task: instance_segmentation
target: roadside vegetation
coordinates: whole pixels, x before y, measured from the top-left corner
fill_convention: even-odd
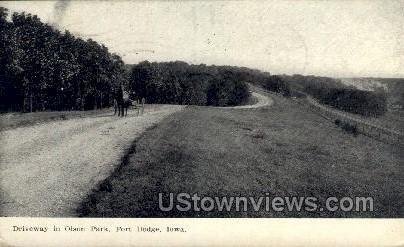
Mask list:
[[[75,111],[48,111],[27,113],[13,112],[6,113],[0,114],[0,131],[22,127],[26,127],[45,123],[54,121],[74,119],[80,119],[91,117],[95,118],[104,115],[111,115],[111,110],[106,108],[101,110]]]
[[[341,119],[336,119],[334,122],[336,126],[338,126],[345,131],[352,134],[356,137],[359,133],[358,129],[356,124],[354,124],[340,120]]]

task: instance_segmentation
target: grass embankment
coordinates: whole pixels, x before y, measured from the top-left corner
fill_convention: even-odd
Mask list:
[[[0,114],[0,130],[12,129],[15,128],[29,126],[36,124],[39,124],[54,121],[61,120],[65,120],[77,118],[81,118],[103,114],[112,112],[110,108],[106,108],[101,110],[81,111],[50,111],[27,113],[21,113],[17,112]]]
[[[190,107],[165,119],[155,128],[149,131],[135,143],[131,151],[125,158],[121,166],[84,201],[78,211],[81,216],[92,217],[199,217],[325,217],[391,217],[404,216],[403,207],[404,196],[402,190],[404,186],[401,147],[388,145],[361,135],[357,137],[346,133],[331,123],[302,106],[282,97],[272,96],[276,102],[273,106],[254,109],[219,109],[212,107]],[[258,212],[251,211],[222,213],[218,212],[161,212],[158,207],[158,192],[188,193],[209,196],[263,196],[265,192],[269,192],[271,197],[278,196],[313,196],[324,202],[327,197],[332,196],[336,197],[373,196],[375,201],[375,212],[278,212],[262,210]],[[164,202],[168,202],[167,195]]]

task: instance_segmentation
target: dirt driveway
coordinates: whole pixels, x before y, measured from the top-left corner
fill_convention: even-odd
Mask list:
[[[127,118],[121,118],[104,113],[100,115],[83,118],[60,121],[55,121],[27,127],[12,129],[0,132],[0,137],[2,144],[0,150],[0,193],[1,216],[22,216],[63,217],[74,216],[77,205],[86,194],[100,181],[106,178],[114,168],[137,137],[148,128],[157,123],[170,114],[182,110],[185,106],[161,105],[147,108],[143,116],[138,116],[133,112],[129,112]]]

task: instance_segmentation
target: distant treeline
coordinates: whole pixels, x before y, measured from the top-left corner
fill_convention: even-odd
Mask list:
[[[356,89],[352,87],[348,87],[342,83],[339,79],[325,77],[307,76],[297,75],[289,76],[283,75],[282,78],[292,89],[292,91],[297,92],[301,91],[310,95],[324,104],[330,105],[336,108],[346,111],[367,116],[378,116],[384,114],[387,110],[387,104],[386,95],[379,92],[365,91]]]
[[[0,111],[26,111],[63,110],[82,110],[106,107],[111,104],[115,89],[125,81],[124,65],[120,57],[109,52],[107,48],[90,39],[86,41],[75,37],[68,32],[62,33],[49,25],[42,23],[37,16],[23,13],[13,13],[9,22],[7,19],[8,13],[6,8],[0,8]]]
[[[0,111],[83,110],[107,107],[112,104],[114,96],[122,85],[133,97],[140,98],[144,97],[149,103],[164,103],[224,106],[238,105],[246,102],[250,95],[247,83],[252,83],[271,91],[283,94],[284,96],[297,95],[299,91],[310,94],[324,104],[328,104],[343,110],[366,115],[380,115],[386,111],[386,99],[384,95],[345,87],[339,80],[333,78],[296,75],[292,76],[277,76],[270,73],[244,67],[224,66],[191,65],[184,62],[171,62],[151,63],[146,61],[132,66],[125,65],[119,56],[110,53],[106,47],[90,39],[86,40],[75,37],[67,31],[62,33],[50,25],[42,23],[37,16],[24,13],[13,13],[9,19],[7,9],[0,7]]]
[[[404,78],[360,78],[359,81],[366,81],[373,82],[371,81],[377,82],[385,86],[386,86],[386,90],[388,95],[388,104],[394,109],[403,109],[404,111]]]
[[[237,67],[223,66],[191,65],[181,61],[171,62],[152,62],[145,61],[133,66],[130,73],[128,87],[130,92],[134,93],[139,98],[144,97],[147,102],[154,103],[184,104],[199,105],[228,106],[241,104],[247,101],[250,95],[247,82],[241,75]]]
[[[259,86],[267,90],[274,92],[279,93],[285,96],[291,96],[291,89],[288,83],[279,76],[277,75],[272,75],[268,72],[263,71],[255,69],[244,67],[223,66],[219,68],[231,70],[236,76],[237,80],[248,82],[255,85]]]
[[[248,82],[257,85],[271,91],[283,94],[285,96],[290,96],[291,92],[289,86],[280,76],[272,75],[270,73],[244,67],[207,65],[203,64],[197,65],[191,65],[181,61],[171,62],[152,63],[145,61],[132,66],[129,78],[129,85],[130,91],[135,92],[138,97],[145,97],[148,102],[158,103],[186,104],[224,106],[237,105],[244,103],[249,97]]]

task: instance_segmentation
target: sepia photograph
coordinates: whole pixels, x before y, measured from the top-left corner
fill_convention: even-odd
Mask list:
[[[404,216],[404,1],[75,1],[0,1],[0,217],[80,218],[235,218],[398,219]],[[10,229],[15,232],[46,231],[45,228],[15,224]],[[161,229],[139,226],[136,231],[154,232]],[[167,227],[166,231],[187,231],[179,227]],[[81,231],[79,227],[64,227],[66,231]]]

